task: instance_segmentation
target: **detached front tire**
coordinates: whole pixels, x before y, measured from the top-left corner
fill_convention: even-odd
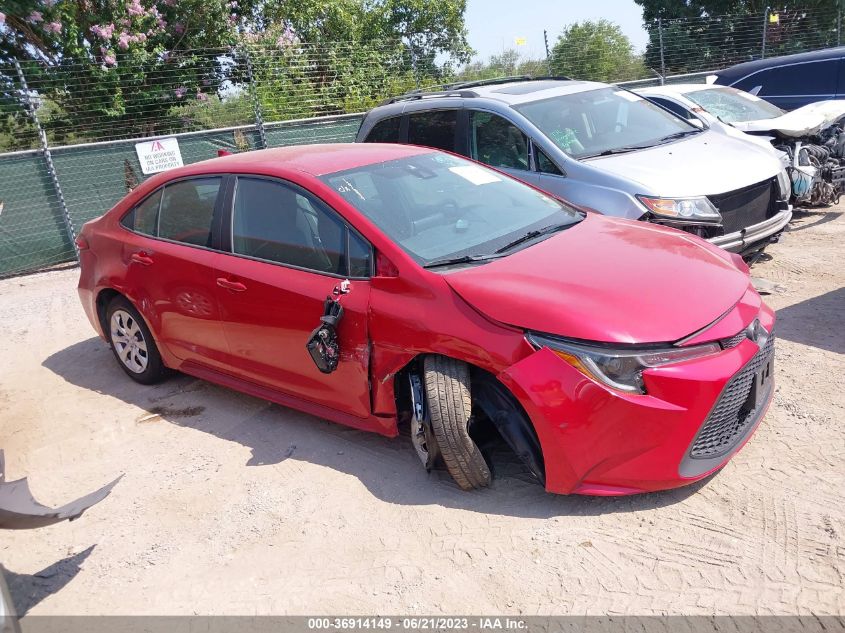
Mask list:
[[[159,382],[168,375],[169,371],[164,365],[150,330],[136,309],[125,297],[117,296],[107,305],[105,324],[111,348],[120,366],[129,377],[142,384],[149,385]]]
[[[442,356],[427,356],[423,363],[424,383],[430,423],[442,457],[451,476],[462,489],[469,490],[489,486],[491,479],[490,470],[481,452],[469,435],[468,428],[472,412],[469,368],[465,363]]]

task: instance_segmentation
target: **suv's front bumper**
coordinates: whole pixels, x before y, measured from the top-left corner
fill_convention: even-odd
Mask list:
[[[792,218],[792,208],[789,204],[786,209],[760,223],[745,228],[740,231],[708,239],[711,243],[731,252],[741,252],[758,243],[768,239],[782,232]]]

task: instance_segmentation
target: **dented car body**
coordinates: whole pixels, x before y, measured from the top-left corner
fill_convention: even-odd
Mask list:
[[[431,379],[462,380],[473,405],[458,422],[463,441],[471,441],[473,425],[489,419],[549,492],[618,495],[676,487],[702,478],[721,467],[755,431],[772,397],[773,313],[754,290],[742,259],[684,232],[577,210],[501,173],[452,155],[414,146],[357,144],[281,148],[221,158],[160,174],[146,181],[103,217],[86,224],[81,233],[80,298],[93,327],[109,342],[126,373],[144,383],[160,356],[162,365],[349,426],[393,437],[410,417],[418,419],[419,451],[426,466],[434,441],[446,448],[437,426],[445,408]],[[336,329],[337,365],[321,367],[307,343],[322,323]],[[189,197],[177,193],[191,181],[195,186]],[[428,358],[449,359],[432,370]],[[174,228],[174,216],[192,220]]]

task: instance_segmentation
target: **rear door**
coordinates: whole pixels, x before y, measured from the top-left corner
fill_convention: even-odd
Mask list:
[[[218,260],[216,276],[216,295],[221,307],[221,318],[231,353],[230,364],[239,376],[299,398],[364,418],[370,414],[369,365],[369,341],[367,323],[372,258],[370,245],[344,222],[336,212],[318,198],[294,184],[276,179],[239,176],[235,184],[234,197],[227,223],[227,253]],[[340,361],[335,372],[323,375],[314,364],[306,348],[311,332],[320,325],[325,300],[344,279],[351,279],[351,291],[341,299],[345,314],[339,325]]]
[[[441,109],[410,112],[407,116],[407,138],[402,142],[453,152],[466,153],[458,142],[458,121],[460,109]]]
[[[220,202],[223,176],[189,178],[169,183],[149,196],[121,219],[121,224],[130,231],[123,241],[122,254],[126,267],[126,282],[137,306],[150,324],[159,342],[163,344],[179,359],[219,367],[224,366],[228,358],[228,349],[219,319],[219,308],[216,300],[215,271],[219,254],[215,249],[219,231],[215,226],[222,208]]]

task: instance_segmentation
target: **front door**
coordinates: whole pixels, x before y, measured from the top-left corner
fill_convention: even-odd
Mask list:
[[[231,223],[231,254],[221,256],[216,280],[223,327],[231,352],[230,363],[240,376],[299,398],[364,418],[370,415],[369,375],[369,342],[367,320],[369,297],[370,247],[327,205],[295,185],[273,179],[240,177],[236,181]],[[340,299],[345,312],[338,328],[340,359],[337,369],[331,374],[321,374],[307,351],[306,344],[313,330],[319,326],[325,300],[347,278],[351,279],[350,291]]]
[[[535,186],[539,184],[538,174],[531,169],[529,141],[527,135],[511,122],[496,114],[477,110],[469,110],[469,155],[473,159],[501,170],[516,178]]]

